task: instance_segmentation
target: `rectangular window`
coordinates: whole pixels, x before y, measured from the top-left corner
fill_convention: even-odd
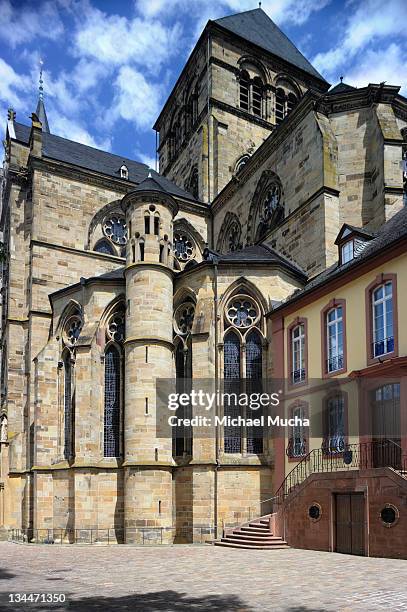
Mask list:
[[[341,246],[341,264],[344,264],[350,261],[354,258],[354,244],[353,240],[350,240]]]
[[[304,406],[296,406],[292,411],[292,418],[297,420],[297,424],[294,424],[292,428],[292,436],[289,442],[288,451],[287,453],[290,458],[300,458],[306,455],[306,441],[305,434],[303,426],[299,423],[299,419],[303,420],[306,418],[305,414],[305,410]]]
[[[373,346],[373,356],[377,357],[394,351],[393,313],[393,296],[392,281],[388,281],[375,289],[372,294]]]
[[[292,383],[296,384],[305,380],[305,340],[304,325],[300,324],[293,328],[291,333],[292,355],[292,370],[291,375]]]
[[[326,316],[327,334],[327,372],[332,372],[343,369],[344,365],[343,338],[343,325],[342,306],[339,306],[329,311]]]
[[[328,399],[326,406],[326,415],[325,419],[326,426],[326,430],[323,442],[322,448],[325,454],[335,454],[343,452],[345,448],[345,403],[343,394]]]

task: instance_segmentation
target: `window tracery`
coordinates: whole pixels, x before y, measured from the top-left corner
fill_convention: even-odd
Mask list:
[[[241,238],[242,236],[242,230],[240,222],[236,214],[234,213],[228,212],[222,224],[217,243],[217,250],[221,252],[229,252],[236,251],[242,248]]]
[[[283,192],[281,182],[275,173],[269,170],[265,170],[261,176],[256,188],[253,198],[249,214],[248,223],[247,244],[252,244],[262,239],[272,230],[280,224],[284,217]]]
[[[103,232],[106,237],[111,240],[114,244],[122,246],[127,243],[128,235],[126,223],[125,218],[117,215],[112,215],[105,220],[103,224]]]
[[[261,331],[261,309],[254,298],[246,294],[238,294],[229,299],[224,310],[224,332],[223,355],[224,385],[226,393],[237,394],[244,392],[249,394],[261,391],[261,385],[263,362],[263,337]],[[242,427],[226,425],[224,429],[224,453],[240,453],[244,450],[249,453],[263,453],[262,429],[258,427],[254,428],[248,427],[244,437]],[[241,413],[241,406],[231,404],[224,406],[224,416],[236,417]],[[255,417],[259,416],[258,410]]]
[[[195,249],[194,245],[192,241],[187,234],[179,232],[175,232],[174,235],[174,253],[177,259],[181,261],[181,262],[185,262],[189,260],[193,257]]]
[[[83,326],[83,322],[82,318],[80,314],[74,314],[68,318],[64,326],[64,340],[67,345],[71,347],[75,346],[80,335]]]

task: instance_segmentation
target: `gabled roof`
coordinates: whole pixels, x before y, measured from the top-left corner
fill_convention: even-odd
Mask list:
[[[365,240],[371,240],[375,235],[373,232],[354,226],[344,223],[339,232],[334,244],[338,244],[348,237],[353,236],[358,236]]]
[[[163,190],[174,196],[197,202],[193,195],[178,186],[165,177],[152,170],[145,164],[85,145],[48,133],[44,132],[42,138],[42,151],[43,157],[67,163],[116,178],[120,178],[120,167],[124,164],[128,167],[129,177],[129,182],[138,184],[148,177],[149,172]],[[16,122],[14,123],[16,139],[28,145],[31,130],[28,126]]]
[[[356,90],[356,88],[347,84],[342,81],[330,89],[327,93],[327,95],[343,93],[350,92]]]
[[[277,56],[326,83],[326,81],[321,75],[261,8],[255,9],[221,18],[213,22],[226,29],[273,54]]]
[[[217,259],[219,263],[223,263],[256,264],[275,264],[283,267],[305,280],[307,276],[303,269],[280,253],[274,249],[265,244],[259,244],[246,247],[240,250],[233,251],[225,254],[221,254],[207,249],[207,260]]]
[[[357,257],[342,265],[336,263],[331,266],[315,277],[308,282],[303,289],[297,290],[291,297],[276,308],[272,312],[276,310],[282,310],[287,306],[302,299],[302,298],[323,286],[327,286],[327,291],[329,291],[329,283],[351,270],[355,270],[367,260],[372,259],[376,256],[396,245],[401,241],[406,241],[407,237],[407,207],[404,207],[384,224]]]

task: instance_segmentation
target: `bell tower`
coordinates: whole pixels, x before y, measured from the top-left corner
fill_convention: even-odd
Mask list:
[[[126,329],[125,352],[126,365],[125,382],[124,457],[125,478],[124,507],[126,542],[138,542],[142,536],[141,527],[171,527],[172,521],[172,440],[170,435],[165,436],[161,427],[157,429],[156,398],[156,380],[162,378],[172,378],[173,259],[172,248],[173,219],[177,211],[177,202],[150,176],[125,196],[123,202],[129,234],[126,257]]]

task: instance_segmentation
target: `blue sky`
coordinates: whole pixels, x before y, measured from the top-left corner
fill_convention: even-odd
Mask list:
[[[152,126],[178,75],[207,20],[258,7],[258,2],[245,0],[129,0],[125,1],[67,0],[37,0],[33,2],[21,0],[0,0],[0,113],[4,126],[8,107],[13,106],[17,113],[17,120],[26,124],[37,103],[39,61],[44,60],[45,100],[51,131],[67,138],[102,148],[152,165],[154,161],[155,135]],[[348,83],[357,86],[384,81],[402,86],[402,93],[407,96],[407,0],[263,0],[262,7],[325,77],[334,84],[342,74]]]

